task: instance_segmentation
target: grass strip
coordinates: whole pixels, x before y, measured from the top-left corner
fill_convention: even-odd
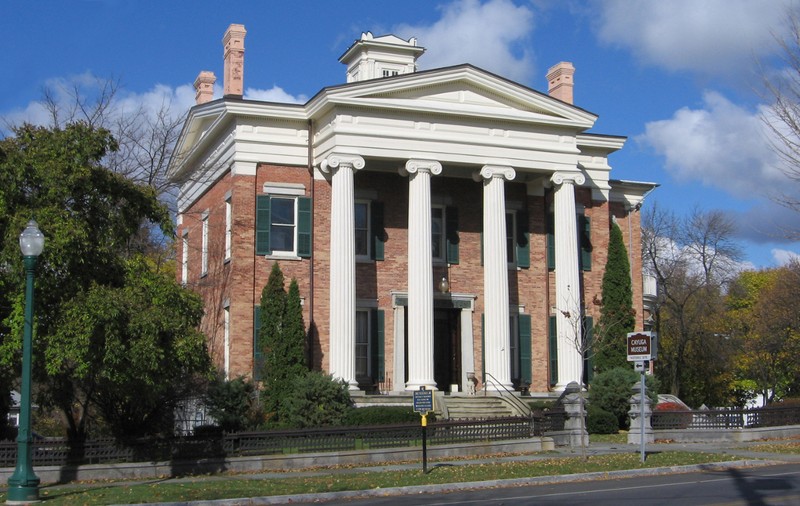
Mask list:
[[[333,472],[324,476],[299,477],[287,472],[286,477],[264,478],[257,475],[230,475],[172,480],[168,479],[134,484],[123,482],[87,483],[41,487],[41,497],[45,505],[77,504],[94,505],[207,500],[373,489],[422,485],[493,480],[659,467],[709,463],[720,460],[720,455],[700,452],[663,452],[649,455],[645,463],[641,464],[639,453],[628,453],[591,456],[586,460],[576,457],[552,457],[520,462],[508,462],[492,464],[471,464],[467,462],[454,465],[429,466],[429,474],[423,474],[421,470],[377,471],[354,473]],[[737,460],[735,456],[726,456],[726,460]],[[0,494],[0,501],[5,501],[5,494]]]

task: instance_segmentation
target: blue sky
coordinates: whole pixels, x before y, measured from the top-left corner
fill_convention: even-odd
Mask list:
[[[10,123],[47,121],[39,104],[43,89],[78,83],[88,86],[97,78],[120,78],[123,88],[116,106],[125,107],[171,100],[174,109],[183,113],[195,102],[192,83],[200,70],[212,70],[222,82],[222,35],[231,22],[246,26],[244,79],[246,98],[302,102],[324,87],[345,82],[345,68],[337,59],[363,31],[416,38],[427,50],[418,63],[424,69],[467,62],[546,93],[546,69],[562,60],[575,64],[575,104],[600,116],[592,132],[628,136],[625,148],[611,157],[614,178],[654,182],[661,185],[645,202],[682,214],[694,208],[725,210],[735,215],[748,262],[755,267],[777,266],[800,252],[800,242],[786,238],[788,230],[800,230],[800,216],[774,204],[771,197],[781,192],[800,195],[800,183],[789,181],[780,170],[761,119],[771,104],[759,91],[762,74],[782,71],[776,36],[787,35],[786,8],[800,9],[800,0],[673,0],[666,2],[631,0],[579,1],[513,0],[410,0],[400,1],[338,0],[301,1],[116,0],[33,1],[7,0],[0,2],[0,29],[5,43],[0,56],[0,116]]]

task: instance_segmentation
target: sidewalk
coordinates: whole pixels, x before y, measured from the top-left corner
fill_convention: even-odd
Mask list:
[[[441,492],[449,490],[516,485],[524,483],[550,483],[614,477],[619,478],[624,477],[684,472],[709,466],[705,464],[670,468],[654,468],[560,476],[550,476],[518,480],[495,480],[487,482],[428,485],[394,490],[337,492],[299,496],[276,496],[250,499],[249,504],[279,504],[320,501],[327,499],[368,496],[373,493],[384,495],[427,492]],[[800,462],[800,454],[793,454],[757,451],[750,448],[769,443],[764,441],[751,442],[709,443],[655,443],[646,445],[646,453],[678,451],[715,453],[720,455],[720,467],[733,467],[767,465],[782,462]],[[152,480],[136,480],[102,483],[97,486],[128,486],[147,483],[173,483],[205,481],[212,483],[216,481],[277,479],[291,477],[313,477],[407,470],[422,470],[420,462],[358,467],[321,468],[288,472],[271,472],[198,476]],[[429,462],[427,468],[432,469],[441,466],[453,466],[491,464],[503,462],[529,462],[562,456],[580,457],[581,448],[558,447],[555,451],[533,454],[513,455],[465,460],[452,460]],[[591,443],[586,451],[589,456],[619,453],[638,453],[641,446],[621,443]],[[216,500],[195,502],[190,504],[223,506],[241,504],[241,500]],[[87,485],[83,483],[47,486],[51,491]],[[188,503],[158,503],[164,505],[175,506]],[[734,458],[746,459],[733,462]]]

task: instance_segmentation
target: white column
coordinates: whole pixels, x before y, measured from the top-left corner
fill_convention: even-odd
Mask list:
[[[556,317],[557,327],[558,373],[557,390],[562,390],[572,381],[582,384],[580,376],[582,357],[580,352],[582,315],[580,285],[577,234],[577,218],[575,200],[575,185],[581,185],[586,181],[581,173],[555,173],[550,180],[555,185],[554,200],[555,251],[556,263],[555,273],[556,287]]]
[[[495,391],[513,388],[510,377],[510,326],[505,201],[504,180],[513,180],[515,176],[514,168],[488,165],[482,168],[479,174],[483,181],[483,247],[484,269],[484,347],[486,382],[486,389]]]
[[[405,390],[417,390],[422,386],[432,390],[437,388],[434,377],[433,346],[433,288],[431,214],[430,177],[441,173],[442,167],[439,162],[428,160],[409,160],[401,171],[409,176],[408,250],[408,379]]]
[[[348,383],[350,390],[358,390],[355,371],[355,326],[356,304],[354,223],[354,172],[366,166],[362,156],[333,154],[323,161],[320,167],[322,171],[331,174],[332,195],[331,200],[330,287],[330,321],[329,360],[330,374]]]

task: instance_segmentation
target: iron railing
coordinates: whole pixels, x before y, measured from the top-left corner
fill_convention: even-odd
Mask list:
[[[776,407],[749,409],[724,409],[702,410],[664,411],[653,411],[651,421],[651,425],[654,430],[695,429],[736,429],[766,427],[800,424],[800,407]]]
[[[87,441],[82,448],[71,449],[66,439],[56,438],[34,441],[34,465],[96,464],[101,463],[175,461],[244,456],[328,452],[405,447],[421,445],[421,426],[414,424],[382,426],[315,428],[310,429],[236,433],[162,439],[144,439],[121,444],[109,439]],[[532,417],[516,417],[434,422],[428,425],[427,440],[429,445],[523,439],[541,435],[552,424],[546,415]],[[16,459],[17,443],[3,440],[0,444],[0,467],[13,467]]]

